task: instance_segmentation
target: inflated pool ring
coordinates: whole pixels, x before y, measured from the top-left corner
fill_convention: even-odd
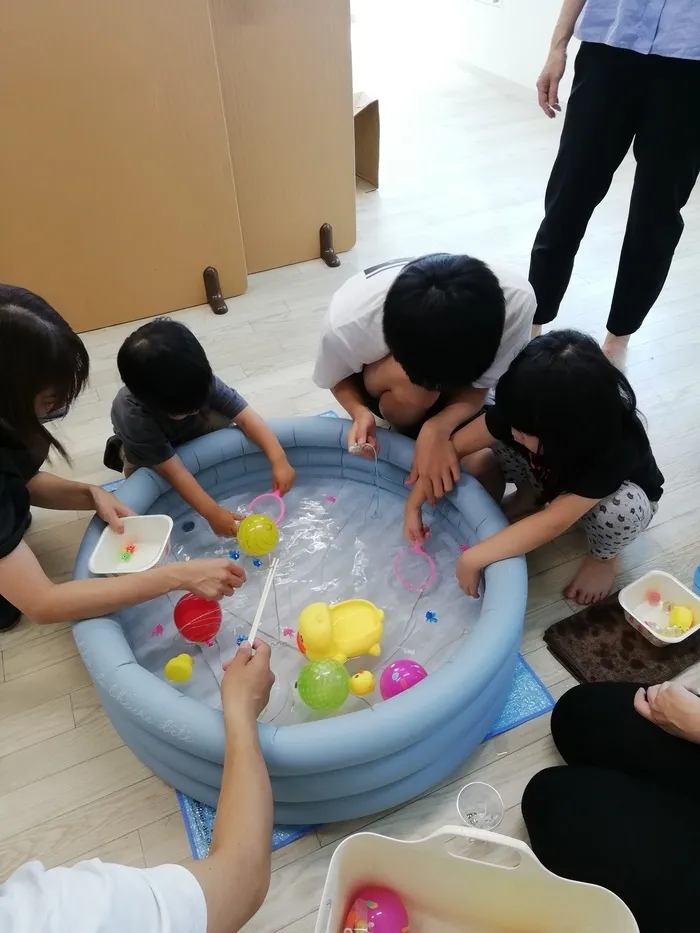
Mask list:
[[[515,558],[487,567],[481,615],[450,659],[421,682],[386,703],[331,719],[290,725],[259,724],[260,741],[273,784],[277,821],[286,824],[313,824],[356,818],[401,804],[447,778],[478,746],[504,707],[514,673],[526,604],[527,578],[524,558]],[[108,617],[78,623],[73,627],[76,642],[113,726],[136,755],[166,782],[206,804],[217,805],[225,744],[222,713],[185,696],[138,664],[118,621]],[[343,477],[368,484],[374,482],[374,463],[348,453],[346,437],[351,423],[343,419],[313,417],[270,420],[301,482],[312,477]],[[270,466],[264,455],[236,429],[226,429],[201,437],[179,448],[180,458],[212,497],[221,500],[253,486],[270,487]],[[482,539],[505,527],[504,515],[476,480],[466,476],[439,507],[458,540]],[[168,513],[176,520],[190,508],[155,472],[141,468],[121,485],[118,496],[138,513]],[[413,442],[393,432],[379,431],[378,484],[397,495],[406,497],[405,479],[413,458]],[[104,525],[95,517],[87,529],[78,554],[74,576],[81,580],[89,576],[88,560]]]

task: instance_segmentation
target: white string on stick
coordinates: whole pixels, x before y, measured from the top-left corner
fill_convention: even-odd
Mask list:
[[[363,450],[368,449],[371,453],[374,462],[373,473],[373,478],[374,492],[370,506],[374,503],[374,509],[371,518],[377,518],[379,510],[379,499],[378,452],[376,446],[369,442],[353,444],[349,449],[349,453],[354,454],[360,454]]]
[[[272,562],[261,596],[248,639],[252,649],[257,633],[264,609],[273,581],[279,562],[279,558],[275,558]]]

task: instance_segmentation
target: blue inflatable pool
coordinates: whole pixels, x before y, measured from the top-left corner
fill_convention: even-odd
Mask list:
[[[389,702],[332,719],[289,725],[259,724],[260,740],[272,781],[278,823],[313,824],[355,818],[399,805],[448,777],[481,742],[505,704],[515,668],[525,609],[527,584],[525,560],[519,557],[487,568],[481,616],[452,658],[422,682]],[[208,805],[216,805],[220,786],[224,745],[222,713],[188,698],[138,664],[117,620],[104,617],[80,623],[73,628],[77,644],[113,726],[137,756],[167,783]],[[299,477],[338,476],[374,483],[374,464],[346,452],[346,420],[314,417],[270,421]],[[223,499],[258,477],[261,489],[269,486],[269,466],[263,455],[236,430],[228,429],[201,438],[179,449],[183,461],[214,498]],[[461,539],[488,537],[505,525],[501,511],[476,481],[466,476],[439,509]],[[139,470],[120,487],[119,496],[139,513],[168,513],[176,520],[189,508],[153,471]],[[404,481],[412,459],[413,442],[395,433],[380,432],[379,486],[399,496],[406,496]],[[76,561],[75,578],[89,577],[88,560],[103,527],[97,518],[88,527]]]

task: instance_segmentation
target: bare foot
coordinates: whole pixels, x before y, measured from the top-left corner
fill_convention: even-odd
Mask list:
[[[617,559],[602,561],[588,555],[583,561],[574,578],[564,591],[565,598],[573,600],[582,605],[592,604],[605,598],[611,591],[617,571]]]
[[[506,516],[511,523],[517,521],[522,518],[539,510],[540,506],[535,492],[529,484],[529,482],[517,488],[515,492],[508,495],[502,501],[501,506]]]
[[[616,367],[624,372],[626,364],[628,346],[631,335],[617,336],[608,332],[602,345],[602,349],[605,354]]]

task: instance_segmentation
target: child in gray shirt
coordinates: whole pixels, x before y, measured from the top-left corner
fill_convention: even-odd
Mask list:
[[[118,353],[117,364],[124,386],[118,393],[112,405],[111,416],[115,435],[107,441],[104,460],[106,466],[128,475],[139,467],[149,467],[165,478],[190,506],[207,520],[216,535],[226,537],[234,536],[241,517],[223,508],[204,491],[176,454],[175,447],[206,433],[234,424],[265,453],[271,463],[273,488],[284,494],[293,486],[295,474],[275,434],[251,408],[238,392],[215,377],[203,348],[192,332],[182,324],[167,318],[159,318],[140,327],[126,339]]]

